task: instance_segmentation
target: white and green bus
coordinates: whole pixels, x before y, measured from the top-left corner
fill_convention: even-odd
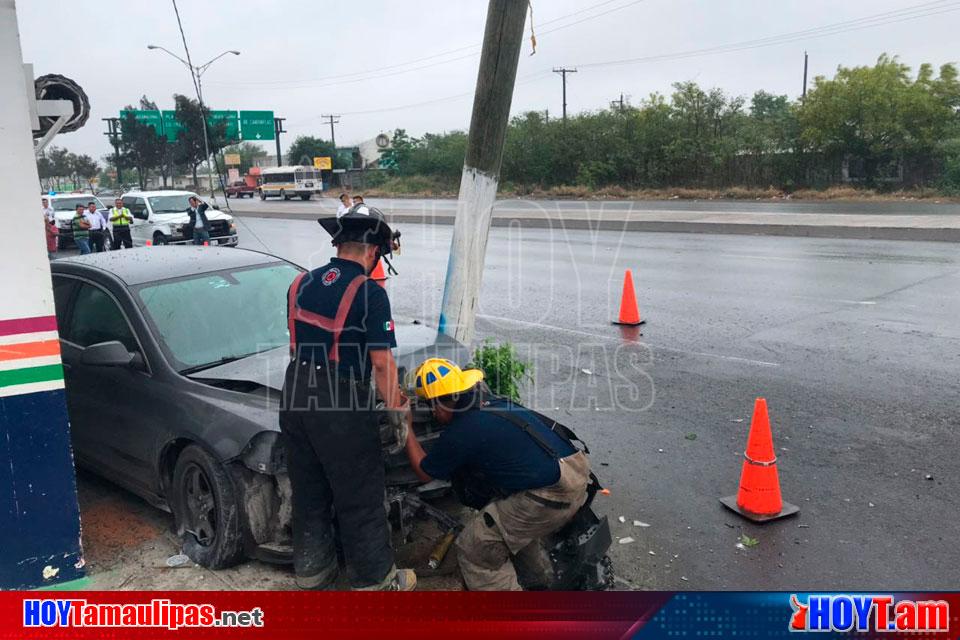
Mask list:
[[[320,170],[309,166],[283,166],[272,168],[261,168],[259,191],[261,200],[265,200],[269,197],[277,197],[288,200],[294,197],[299,197],[303,200],[310,200],[313,195],[322,193],[322,179]]]

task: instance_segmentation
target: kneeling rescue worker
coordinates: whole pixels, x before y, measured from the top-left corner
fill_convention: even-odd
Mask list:
[[[335,536],[338,531],[351,587],[366,590],[413,590],[417,580],[412,569],[396,569],[384,501],[385,484],[376,396],[383,400],[393,425],[405,439],[410,415],[409,403],[399,387],[397,368],[391,350],[396,344],[390,306],[385,290],[368,277],[382,255],[390,252],[392,233],[380,210],[360,204],[341,217],[322,218],[317,221],[331,234],[338,255],[324,266],[298,276],[288,291],[288,318],[291,341],[291,361],[286,371],[280,420],[293,496],[294,567],[298,586],[310,589],[331,588],[339,573]]]
[[[427,455],[410,430],[407,435],[407,452],[416,474],[425,482],[433,478],[452,480],[462,503],[481,510],[465,527],[456,540],[459,565],[467,588],[473,590],[521,590],[511,557],[533,549],[532,542],[559,530],[572,520],[586,500],[591,475],[587,456],[571,443],[572,432],[536,413],[489,393],[480,370],[462,370],[449,360],[434,358],[423,363],[416,373],[415,388],[418,395],[430,402],[436,421],[445,427]]]

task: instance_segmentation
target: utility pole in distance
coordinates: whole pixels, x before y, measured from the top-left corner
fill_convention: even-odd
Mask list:
[[[804,55],[804,63],[803,80],[802,99],[805,100],[807,92],[808,63],[808,54],[805,50]]]
[[[475,320],[493,206],[498,188],[504,144],[529,0],[489,0],[481,57],[477,80],[464,165],[459,194],[438,330],[468,346],[474,335]]]
[[[578,69],[574,68],[570,69],[563,67],[559,68],[554,68],[552,72],[561,74],[562,78],[562,89],[563,97],[562,114],[563,122],[567,120],[566,75],[569,73],[576,73]]]
[[[277,163],[278,167],[283,165],[281,150],[280,133],[287,133],[283,128],[283,123],[286,118],[276,118],[275,116],[274,120]]]
[[[107,123],[108,131],[103,134],[108,136],[115,152],[115,162],[117,170],[117,184],[123,186],[121,160],[119,148],[120,122],[120,118],[103,118],[102,120]]]
[[[336,151],[336,147],[334,125],[339,122],[339,115],[324,115],[321,117],[327,119],[330,127],[331,139],[332,145]]]

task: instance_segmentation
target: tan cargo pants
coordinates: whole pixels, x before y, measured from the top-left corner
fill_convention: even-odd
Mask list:
[[[467,588],[471,590],[521,590],[510,556],[519,554],[533,541],[558,530],[568,523],[585,502],[590,469],[588,459],[582,451],[560,460],[560,479],[556,484],[535,490],[519,492],[489,504],[472,520],[465,527],[456,540],[459,565]],[[560,509],[556,504],[546,505],[536,498],[552,503],[566,503]]]

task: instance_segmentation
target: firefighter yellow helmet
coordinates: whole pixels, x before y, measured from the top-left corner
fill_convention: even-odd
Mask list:
[[[441,397],[462,392],[471,388],[484,378],[483,371],[475,369],[462,370],[459,366],[448,360],[440,358],[432,358],[423,362],[418,369],[415,376],[415,392],[419,397],[432,400]]]

